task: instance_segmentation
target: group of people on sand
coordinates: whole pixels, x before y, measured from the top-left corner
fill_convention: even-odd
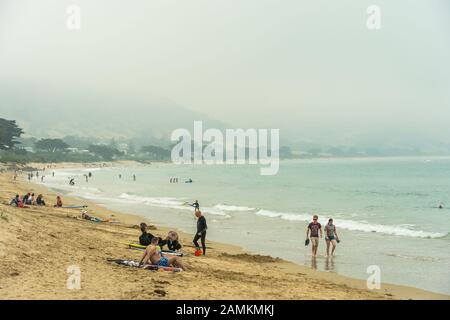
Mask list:
[[[180,257],[176,256],[168,256],[164,255],[162,248],[166,245],[169,251],[177,251],[181,249],[182,245],[180,244],[178,234],[174,231],[169,231],[165,239],[155,236],[147,231],[148,227],[146,223],[140,223],[141,236],[139,238],[139,243],[142,245],[147,246],[143,254],[139,263],[140,265],[144,265],[150,263],[162,267],[167,267],[171,266],[180,268],[186,271],[186,269],[182,262]]]
[[[143,222],[143,223],[140,224],[141,235],[139,238],[139,242],[141,245],[148,246],[151,244],[153,238],[157,238],[158,240],[158,244],[161,248],[167,244],[168,250],[175,251],[180,250],[182,247],[181,243],[180,245],[178,234],[174,231],[169,231],[165,239],[163,239],[160,237],[155,236],[149,232],[148,233],[148,228],[147,224]]]
[[[313,215],[313,221],[309,224],[307,228],[305,245],[311,243],[312,253],[313,258],[317,256],[317,252],[319,244],[319,237],[323,239],[323,233],[321,224],[318,221],[318,215]],[[326,249],[327,257],[330,257],[330,245],[331,247],[331,256],[333,256],[336,248],[336,244],[340,242],[338,234],[332,218],[330,218],[327,224],[324,228],[325,233]]]
[[[42,194],[39,194],[36,198],[34,193],[29,192],[21,198],[18,194],[10,201],[10,204],[19,208],[23,208],[26,204],[27,205],[46,206],[46,203]],[[61,197],[57,196],[56,201],[56,205],[55,203],[54,207],[61,207],[63,206]]]
[[[25,205],[30,205],[45,206],[46,204],[45,202],[42,194],[39,194],[36,198],[34,193],[29,192],[21,198],[18,194],[11,200],[10,205],[13,205],[17,207],[22,207]]]
[[[144,223],[140,224],[141,235],[138,242],[142,245],[147,246],[139,263],[140,265],[144,265],[150,262],[151,264],[163,267],[167,267],[171,266],[180,268],[186,270],[185,266],[184,266],[180,257],[176,256],[169,256],[164,254],[163,247],[166,245],[169,251],[176,252],[182,248],[178,234],[174,231],[169,231],[165,239],[155,236],[148,232],[148,226]],[[193,242],[196,248],[196,256],[201,254],[206,255],[206,234],[207,226],[206,219],[200,210],[198,201],[196,200],[192,205],[195,209],[195,215],[197,219],[197,230],[193,240]],[[201,250],[198,241],[201,241],[202,248]]]

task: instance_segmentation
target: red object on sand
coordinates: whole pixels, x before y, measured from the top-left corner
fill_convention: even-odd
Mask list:
[[[195,251],[195,256],[201,256],[202,255],[202,251],[203,250],[199,249]]]

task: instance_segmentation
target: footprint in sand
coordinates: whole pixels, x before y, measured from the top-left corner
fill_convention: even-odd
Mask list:
[[[163,297],[164,296],[167,294],[166,291],[160,289],[156,289],[155,291],[154,289],[154,293],[158,294],[158,295]]]

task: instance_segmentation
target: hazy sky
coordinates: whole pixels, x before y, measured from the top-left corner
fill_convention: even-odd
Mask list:
[[[309,1],[291,0],[70,0],[0,0],[0,84],[26,85],[36,90],[69,91],[75,88],[95,89],[100,94],[133,94],[168,98],[185,107],[224,121],[233,126],[281,128],[284,133],[309,139],[345,139],[346,135],[382,133],[431,137],[450,142],[450,1],[446,0],[363,0]],[[381,7],[381,29],[374,31],[366,28],[367,6],[375,3]],[[81,31],[68,30],[66,7],[76,3],[81,9]]]

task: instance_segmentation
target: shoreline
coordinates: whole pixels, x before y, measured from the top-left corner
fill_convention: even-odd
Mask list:
[[[110,265],[103,261],[104,267],[109,270],[114,269],[113,275],[120,272],[121,276],[113,277],[109,280],[117,283],[120,287],[121,281],[141,288],[138,284],[127,278],[131,275],[150,276],[156,274],[164,278],[166,282],[171,277],[192,279],[194,284],[188,282],[188,287],[200,288],[207,295],[199,296],[197,290],[180,288],[183,292],[171,294],[173,284],[162,283],[158,285],[170,293],[162,295],[156,294],[156,298],[171,299],[346,299],[450,299],[447,295],[435,293],[412,287],[382,283],[381,290],[367,290],[365,281],[342,276],[332,272],[319,271],[281,259],[251,254],[236,246],[212,241],[207,241],[212,248],[206,257],[186,256],[183,260],[187,265],[189,270],[179,275],[169,273],[150,273],[144,270],[131,270],[125,267]],[[143,217],[109,210],[90,201],[73,197],[64,197],[65,204],[88,204],[89,212],[100,218],[112,217],[120,221],[120,224],[96,223],[74,219],[73,216],[79,215],[79,211],[71,209],[56,209],[52,207],[34,207],[26,209],[7,208],[4,204],[18,191],[20,195],[27,190],[37,193],[43,193],[48,204],[52,204],[56,194],[42,185],[20,181],[13,181],[11,173],[2,173],[0,183],[2,187],[0,194],[2,205],[2,212],[6,212],[8,216],[14,216],[14,212],[20,212],[22,222],[30,223],[26,220],[37,212],[44,219],[46,210],[57,217],[57,221],[79,228],[87,224],[94,224],[93,233],[84,235],[91,241],[95,241],[97,236],[110,243],[104,250],[115,258],[131,258],[138,259],[141,253],[137,251],[128,249],[120,241],[137,241],[140,231],[132,226],[144,221],[152,225],[152,221]],[[10,274],[5,277],[3,271],[0,277],[0,292],[7,298],[23,298],[18,293],[10,295],[3,284],[5,278],[17,277]],[[77,294],[72,291],[55,296],[44,294],[43,299],[63,299]],[[142,299],[155,298],[155,294],[149,295],[141,292],[135,297],[125,295],[118,299]],[[175,228],[164,228],[158,226],[150,232],[163,236],[169,229],[180,231]],[[93,288],[82,294],[83,289],[78,292],[82,299],[103,286],[97,283]],[[192,236],[179,231],[182,244],[190,244]],[[97,249],[91,249],[78,248],[77,256],[87,253],[95,253]],[[97,294],[96,299],[112,298],[117,299],[116,295],[103,291],[104,296]],[[1,236],[0,253],[3,256],[4,242],[8,241],[8,236]],[[80,164],[66,164],[58,164],[56,168],[80,167]],[[224,292],[230,283],[237,290],[233,292]],[[194,249],[184,246],[185,252],[193,253]],[[109,165],[119,166],[131,164],[118,162]],[[270,290],[275,281],[280,288]],[[199,282],[195,275],[207,278]],[[54,264],[58,258],[57,253],[51,260]],[[221,276],[205,274],[211,272],[210,269]],[[20,291],[20,286],[8,286]],[[4,228],[4,221],[0,221],[0,227]],[[8,234],[13,237],[14,233],[9,230]],[[103,229],[101,236],[97,229]],[[47,164],[39,164],[41,169]],[[29,211],[29,216],[21,214]],[[2,271],[9,266],[2,266]],[[112,235],[116,234],[117,242]]]

